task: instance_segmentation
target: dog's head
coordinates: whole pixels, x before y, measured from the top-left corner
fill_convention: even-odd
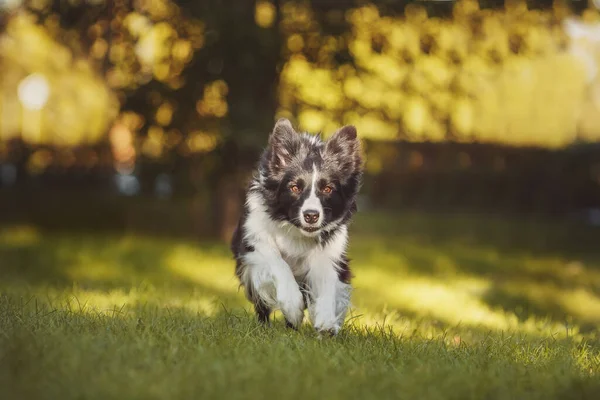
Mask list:
[[[326,141],[322,141],[320,137],[296,132],[288,119],[279,119],[275,125],[261,163],[261,178],[263,191],[271,217],[276,220],[289,222],[298,228],[306,236],[316,236],[322,231],[332,229],[347,220],[356,209],[355,199],[361,182],[362,172],[362,162],[360,144],[355,127],[350,125],[340,128]]]

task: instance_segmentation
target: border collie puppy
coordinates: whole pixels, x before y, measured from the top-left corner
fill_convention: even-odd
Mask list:
[[[315,330],[336,335],[343,324],[350,302],[351,291],[349,261],[346,255],[348,239],[348,225],[353,214],[357,211],[356,198],[361,183],[363,166],[360,144],[355,126],[345,126],[336,131],[328,141],[322,141],[320,137],[296,132],[288,119],[281,119],[276,122],[258,168],[258,173],[253,179],[248,189],[243,212],[231,243],[231,249],[236,260],[236,274],[245,290],[246,298],[253,303],[259,322],[268,323],[272,310],[281,309],[287,326],[296,329],[301,325],[306,308]]]

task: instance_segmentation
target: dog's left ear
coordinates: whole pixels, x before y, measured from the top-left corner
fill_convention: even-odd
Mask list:
[[[356,128],[352,125],[347,125],[336,131],[326,143],[325,150],[330,158],[335,160],[337,168],[345,175],[349,175],[356,172],[359,172],[362,166],[361,144],[357,134]]]

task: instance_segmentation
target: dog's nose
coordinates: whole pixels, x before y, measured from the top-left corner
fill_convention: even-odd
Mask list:
[[[316,210],[305,210],[303,213],[303,217],[306,223],[313,224],[317,222],[319,218],[319,212]]]

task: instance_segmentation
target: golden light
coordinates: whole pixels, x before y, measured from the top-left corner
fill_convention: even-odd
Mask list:
[[[174,109],[173,105],[171,103],[165,102],[158,109],[155,116],[156,122],[162,126],[166,126],[171,123]]]
[[[165,139],[164,138],[164,132],[163,128],[156,126],[151,126],[148,130],[148,135],[142,146],[142,152],[148,156],[153,158],[157,158],[161,156],[163,151]]]
[[[171,46],[169,45],[169,41],[174,38],[177,34],[172,26],[165,22],[161,22],[153,26],[143,33],[136,45],[135,52],[143,64],[148,65],[152,65],[161,62],[171,51]]]
[[[275,7],[271,2],[267,1],[257,1],[255,8],[255,21],[257,25],[263,28],[267,28],[273,25],[275,18],[276,11]]]
[[[147,17],[136,12],[133,12],[128,14],[123,23],[128,29],[130,34],[134,37],[139,37],[144,34],[150,29],[152,25],[151,21]]]
[[[124,122],[116,122],[113,126],[109,134],[110,143],[111,143],[113,157],[115,161],[115,168],[121,173],[128,173],[133,171],[136,157],[136,152],[133,143],[133,134]]]
[[[192,43],[189,41],[180,39],[175,42],[172,49],[172,54],[175,59],[187,62],[191,59],[192,53]]]
[[[100,38],[93,43],[91,50],[91,53],[93,57],[99,59],[103,58],[106,54],[108,50],[108,44],[104,39]]]
[[[22,0],[0,0],[0,10],[5,10],[9,11],[17,8],[17,7],[21,6],[22,2]]]
[[[18,87],[18,96],[21,103],[27,110],[40,110],[45,106],[50,94],[50,88],[47,79],[41,74],[34,73],[28,76],[21,81]]]
[[[361,95],[363,91],[363,87],[362,82],[360,78],[355,76],[351,76],[346,79],[344,83],[344,90],[346,95],[351,98],[357,98]]]
[[[452,124],[454,128],[459,134],[464,135],[469,135],[473,128],[473,124],[474,116],[473,107],[470,102],[466,99],[462,98],[458,98],[451,113],[451,118]]]
[[[32,154],[29,158],[27,164],[27,168],[30,173],[34,174],[38,174],[44,171],[52,162],[53,158],[53,154],[48,150],[39,150]]]
[[[297,34],[294,34],[288,38],[287,42],[287,46],[290,51],[295,53],[299,52],[303,49],[304,45],[304,41],[301,35]]]
[[[413,97],[407,102],[403,121],[407,130],[411,133],[419,136],[424,133],[426,122],[429,117],[428,106],[426,102],[421,97]]]
[[[225,98],[228,92],[228,88],[227,83],[223,80],[218,80],[205,85],[203,98],[197,101],[196,105],[196,109],[199,115],[204,116],[213,116],[221,118],[228,114],[228,105]]]
[[[170,71],[170,65],[167,63],[160,63],[153,66],[153,72],[154,76],[157,80],[162,81],[168,78]]]
[[[317,110],[311,109],[306,109],[299,113],[298,119],[301,127],[306,130],[312,132],[317,132],[322,130],[326,122],[325,115],[321,112]]]
[[[360,128],[363,136],[376,140],[384,138],[396,139],[400,136],[411,141],[446,141],[450,132],[463,141],[477,141],[517,146],[534,145],[550,148],[564,147],[578,137],[583,140],[600,140],[600,119],[597,105],[600,101],[600,14],[589,7],[582,16],[570,16],[575,22],[551,27],[547,22],[557,17],[556,10],[528,10],[524,0],[513,1],[503,10],[481,9],[476,0],[461,0],[453,3],[453,17],[446,19],[430,17],[423,5],[411,5],[405,8],[406,18],[381,16],[374,1],[349,10],[345,14],[351,31],[330,40],[327,36],[313,42],[312,37],[319,37],[320,23],[308,7],[301,18],[290,2],[282,7],[283,42],[290,55],[282,69],[279,93],[279,113],[285,112],[293,119],[305,121],[306,125],[327,127],[342,116],[344,124],[350,119]],[[343,49],[350,53],[352,61],[339,63],[329,54]],[[302,25],[297,22],[303,18],[309,18]],[[471,24],[471,18],[481,23]]]
[[[217,136],[209,132],[199,131],[194,131],[189,134],[187,141],[187,146],[191,153],[196,153],[209,152],[215,149],[217,144]]]

